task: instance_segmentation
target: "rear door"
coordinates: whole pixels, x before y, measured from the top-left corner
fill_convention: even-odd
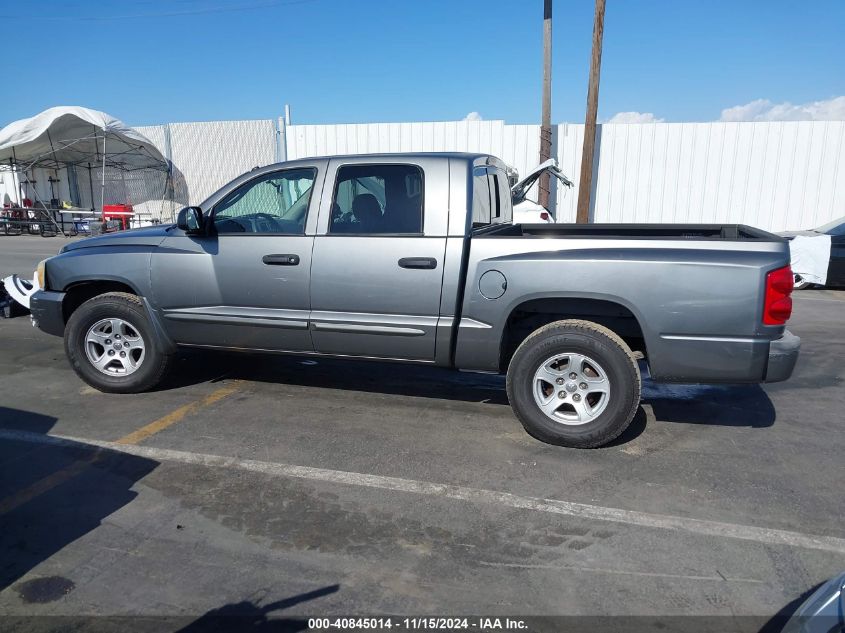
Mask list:
[[[316,352],[332,354],[433,361],[442,283],[448,213],[448,161],[444,159],[422,158],[418,160],[368,162],[364,159],[332,160],[329,165],[321,206],[318,230],[315,238],[311,274],[312,338]]]

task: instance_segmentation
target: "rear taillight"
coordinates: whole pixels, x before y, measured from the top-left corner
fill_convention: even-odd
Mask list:
[[[549,219],[549,214],[546,212],[541,212],[540,214],[540,218],[544,221],[548,221]]]
[[[794,284],[794,277],[791,267],[787,266],[767,273],[764,304],[763,321],[764,325],[784,325],[791,315],[792,309],[792,300],[791,295]]]

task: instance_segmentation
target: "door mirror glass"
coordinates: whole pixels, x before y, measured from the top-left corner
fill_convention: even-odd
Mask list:
[[[201,232],[203,227],[203,219],[202,210],[198,207],[185,207],[179,211],[177,219],[177,227],[189,234],[195,234]]]

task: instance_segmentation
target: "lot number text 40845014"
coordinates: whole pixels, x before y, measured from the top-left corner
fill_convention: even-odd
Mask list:
[[[527,623],[522,619],[491,617],[438,617],[427,616],[423,617],[356,617],[312,618],[308,619],[308,629],[313,630],[385,630],[383,629],[442,631],[462,630],[485,631],[511,630],[516,631],[527,629]]]

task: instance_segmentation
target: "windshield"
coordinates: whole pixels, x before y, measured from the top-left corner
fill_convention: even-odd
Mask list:
[[[841,217],[814,229],[813,230],[820,233],[824,233],[832,235],[845,235],[845,217]]]

